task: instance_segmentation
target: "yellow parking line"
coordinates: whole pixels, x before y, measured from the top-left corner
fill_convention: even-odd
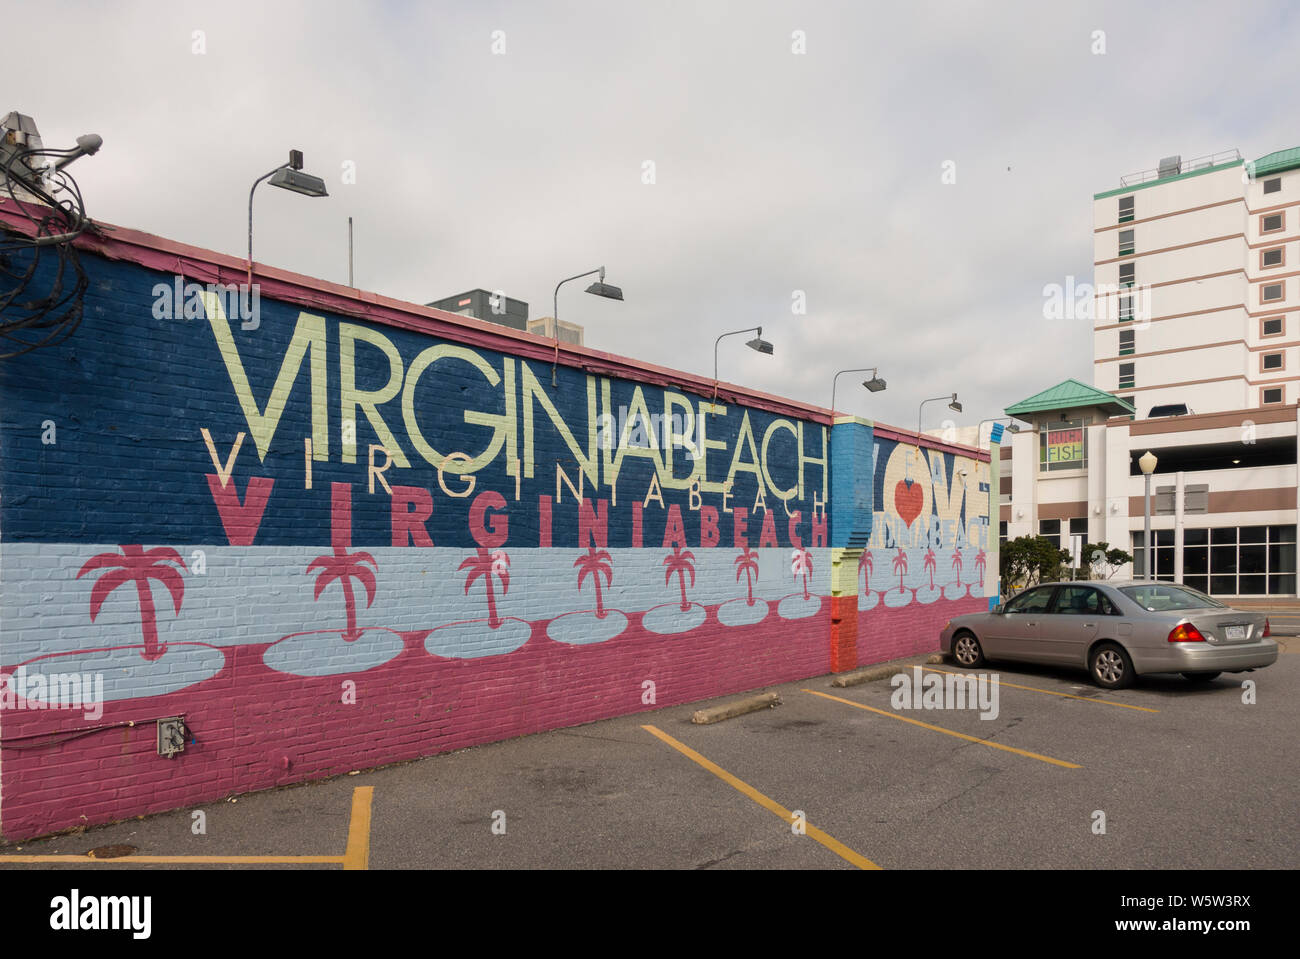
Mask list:
[[[803,689],[801,691],[876,713],[884,716],[913,724],[921,727],[983,745],[1035,759],[1065,768],[1083,768],[1076,764],[1008,746],[916,720],[849,700],[813,690]]]
[[[1019,685],[1007,682],[998,677],[999,685],[1023,690],[1034,691],[1046,694],[1079,700],[1087,702],[1091,702],[1153,713],[1159,713],[1156,709],[1097,699],[1038,688]],[[922,668],[930,671],[952,675],[971,675],[971,674],[933,668],[926,666]]]
[[[341,864],[345,870],[368,869],[370,828],[373,787],[368,786],[354,788],[347,846],[344,855],[296,856],[254,855],[210,855],[132,855],[108,859],[93,858],[89,854],[11,855],[0,855],[0,866],[6,863],[37,864],[41,863],[132,864]]]
[[[364,786],[354,790],[347,846],[343,860],[345,870],[368,870],[371,819],[373,796],[373,786]]]
[[[793,822],[793,813],[740,779],[734,776],[679,741],[650,724],[641,727],[690,759],[789,824]],[[805,826],[807,835],[851,864],[866,870],[877,870],[882,868],[817,828],[809,824]]]

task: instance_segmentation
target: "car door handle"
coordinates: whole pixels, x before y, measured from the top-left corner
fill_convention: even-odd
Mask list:
[[[1037,626],[1036,622],[1032,621],[1027,621],[1025,625],[1030,627]]]
[[[1097,624],[1095,623],[1084,623],[1081,625],[1085,628],[1095,628]]]

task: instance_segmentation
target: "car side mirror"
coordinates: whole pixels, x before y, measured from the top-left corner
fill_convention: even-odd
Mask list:
[[[993,608],[992,612],[996,615],[1001,615],[1005,613],[1005,608],[1003,604],[998,604]]]

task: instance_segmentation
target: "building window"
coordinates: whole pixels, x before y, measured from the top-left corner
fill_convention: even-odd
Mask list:
[[[1008,521],[1000,521],[999,526],[999,538],[1000,542],[1004,542],[1007,540],[1008,532]]]
[[[1284,247],[1277,247],[1263,250],[1260,252],[1260,268],[1263,269],[1283,266],[1285,262]]]
[[[1261,355],[1261,364],[1260,368],[1261,372],[1268,372],[1281,370],[1285,368],[1284,355],[1283,351],[1273,353],[1265,353]]]
[[[1262,318],[1261,323],[1261,337],[1266,337],[1283,335],[1285,329],[1283,316],[1274,317]]]
[[[1060,538],[1061,528],[1061,522],[1058,518],[1051,520],[1040,520],[1040,526],[1039,535],[1049,540],[1055,548],[1061,548]]]
[[[1131,229],[1119,231],[1118,248],[1118,255],[1123,256],[1134,254],[1135,244],[1135,231]]]
[[[1294,595],[1296,586],[1296,527],[1292,525],[1201,529],[1185,528],[1183,550],[1184,584],[1212,595],[1232,596],[1245,595]]]
[[[1260,215],[1259,233],[1266,234],[1283,231],[1285,224],[1284,210],[1275,213]]]
[[[1261,393],[1261,405],[1279,404],[1283,403],[1284,397],[1284,391],[1282,387],[1273,387],[1263,389]]]
[[[1175,581],[1174,529],[1152,530],[1152,537],[1154,548],[1154,555],[1155,580]],[[1147,556],[1144,547],[1144,531],[1134,531],[1132,535],[1132,547],[1134,578],[1144,579],[1148,578],[1146,571]]]
[[[1119,365],[1119,375],[1118,390],[1131,389],[1135,388],[1135,363],[1124,363]]]
[[[1136,410],[1135,397],[1130,395],[1131,396],[1117,396],[1117,398],[1127,403]],[[1131,413],[1126,415],[1129,420],[1135,420],[1135,413]]]
[[[1282,183],[1281,178],[1277,177],[1263,181],[1263,190],[1264,194],[1276,193],[1281,191]]]
[[[1119,330],[1119,355],[1133,355],[1135,352],[1135,330]]]
[[[1040,443],[1040,472],[1081,469],[1087,466],[1084,428],[1088,422],[1085,418],[1065,421],[1044,423],[1039,431]]]
[[[1131,195],[1118,198],[1118,223],[1131,222],[1134,218],[1134,196]]]
[[[1133,296],[1130,294],[1123,294],[1119,296],[1119,308],[1118,319],[1122,322],[1133,320]]]
[[[1126,286],[1133,286],[1135,283],[1135,263],[1126,263],[1120,265],[1119,274],[1119,283],[1121,287]]]
[[[1271,283],[1261,286],[1260,299],[1261,303],[1267,303],[1284,299],[1284,283]]]

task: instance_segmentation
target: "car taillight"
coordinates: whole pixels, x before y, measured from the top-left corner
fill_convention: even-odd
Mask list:
[[[1205,638],[1197,628],[1191,624],[1180,624],[1171,631],[1167,638],[1169,642],[1204,642]]]
[[[1265,624],[1262,636],[1266,638],[1270,637],[1271,633],[1269,620],[1266,618]]]

